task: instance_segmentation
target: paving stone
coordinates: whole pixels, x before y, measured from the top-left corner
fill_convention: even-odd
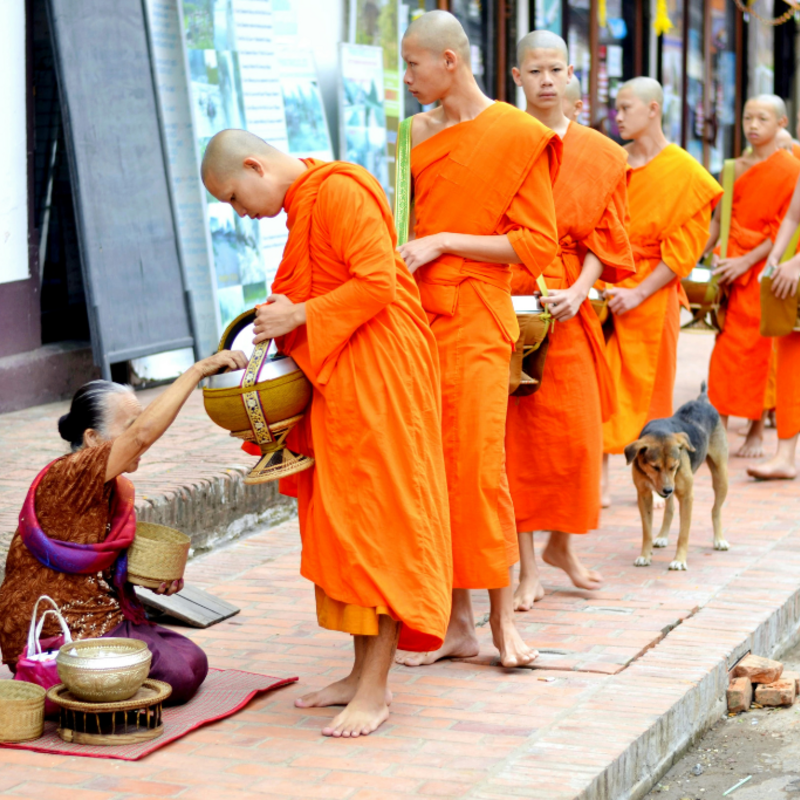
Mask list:
[[[733,678],[727,690],[726,700],[729,713],[737,713],[747,711],[750,707],[753,697],[753,684],[747,676]]]
[[[779,679],[783,670],[783,666],[781,662],[748,653],[735,667],[732,673],[733,677],[748,677],[752,683],[759,684],[769,684]]]

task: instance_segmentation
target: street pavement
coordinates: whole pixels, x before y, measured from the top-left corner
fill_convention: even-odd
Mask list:
[[[487,618],[487,593],[473,592],[481,653],[477,658],[418,668],[395,667],[389,676],[394,695],[391,720],[374,735],[353,741],[325,739],[319,732],[335,710],[294,708],[295,697],[345,675],[352,657],[349,637],[317,627],[312,586],[299,576],[299,533],[295,520],[267,528],[189,563],[186,579],[242,607],[241,614],[204,631],[180,629],[207,650],[211,666],[301,678],[299,683],[258,698],[236,716],[203,728],[136,763],[44,755],[0,748],[0,798],[41,797],[67,791],[80,800],[130,800],[152,796],[252,800],[256,798],[342,798],[358,800],[422,797],[527,798],[546,800],[642,798],[696,734],[722,716],[728,669],[749,650],[767,656],[780,647],[800,623],[800,528],[796,482],[756,483],[745,475],[746,461],[732,457],[730,493],[722,515],[729,552],[712,550],[710,475],[703,466],[697,476],[688,572],[669,572],[678,530],[673,531],[670,547],[656,551],[651,568],[633,567],[641,542],[639,517],[629,470],[620,456],[612,460],[612,507],[603,512],[601,530],[575,540],[582,560],[605,575],[605,586],[597,592],[576,591],[561,572],[542,566],[546,597],[531,611],[517,616],[522,635],[542,653],[531,669],[505,670],[496,665]],[[713,340],[708,336],[682,335],[676,401],[697,395]],[[191,412],[201,450],[222,459],[243,459],[202,430],[199,415]],[[161,465],[174,463],[180,435],[163,452]],[[147,492],[156,491],[159,471],[146,475]],[[175,483],[169,466],[160,471],[164,482]],[[775,448],[775,431],[768,431],[766,450]],[[155,452],[145,459],[160,470]]]

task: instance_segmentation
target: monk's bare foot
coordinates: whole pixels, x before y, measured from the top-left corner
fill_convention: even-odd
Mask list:
[[[480,648],[474,627],[456,626],[451,625],[448,629],[442,647],[437,650],[423,653],[398,653],[395,660],[399,664],[411,667],[429,665],[443,659],[470,658],[479,655]]]
[[[748,437],[750,430],[750,423],[741,427],[737,431],[737,435],[743,437]]]
[[[777,428],[776,419],[776,413],[774,409],[770,409],[766,414],[765,421],[765,426],[773,429]]]
[[[601,494],[601,508],[608,508],[612,505],[612,501],[610,493],[603,491]]]
[[[354,698],[358,685],[358,680],[351,675],[344,679],[333,683],[320,690],[308,693],[295,700],[295,706],[299,708],[314,708],[341,705],[348,705]],[[385,694],[385,705],[390,706],[393,698],[391,691],[387,688]]]
[[[514,611],[530,611],[534,603],[544,597],[545,593],[543,586],[538,578],[521,578],[519,584],[514,593]]]
[[[752,467],[748,467],[747,472],[750,476],[760,480],[791,480],[797,478],[797,471],[793,464],[779,457],[775,457]]]
[[[493,642],[500,655],[500,662],[503,667],[510,668],[525,666],[533,662],[539,655],[538,651],[528,646],[522,639],[512,619],[502,614],[497,616],[490,615],[490,624],[492,631]]]
[[[370,693],[360,692],[347,706],[343,711],[334,718],[330,724],[322,729],[322,734],[336,738],[355,738],[368,735],[373,732],[389,718],[389,707],[378,694],[372,697]]]
[[[569,577],[574,586],[582,589],[593,590],[599,589],[602,585],[603,579],[599,573],[584,566],[572,549],[567,540],[563,540],[570,534],[558,534],[554,532],[551,536],[550,540],[542,555],[543,560],[550,565],[562,569]]]
[[[736,453],[736,457],[743,458],[758,458],[763,457],[764,453],[763,448],[763,437],[759,435],[748,434],[743,445]]]

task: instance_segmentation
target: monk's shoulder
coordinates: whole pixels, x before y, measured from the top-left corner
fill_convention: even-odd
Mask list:
[[[533,116],[507,103],[498,102],[496,106],[498,115],[502,116],[502,131],[511,137],[520,136],[540,142],[548,142],[557,135],[549,128]]]
[[[434,136],[445,128],[445,121],[442,108],[438,107],[428,111],[415,114],[412,119],[411,128],[411,145],[413,147]]]
[[[341,213],[345,209],[349,212],[363,208],[365,200],[369,197],[370,193],[360,182],[349,175],[342,172],[333,172],[321,184],[315,205],[315,213],[320,213],[328,220],[341,220],[345,216]]]
[[[565,140],[565,150],[571,139],[590,157],[601,159],[608,163],[612,164],[623,172],[627,169],[628,153],[624,148],[605,135],[589,127],[572,122]]]
[[[702,203],[709,202],[722,194],[722,188],[706,168],[685,150],[677,145],[671,144],[661,154],[667,157],[664,165],[668,168],[675,186],[684,190],[692,188],[699,197]]]

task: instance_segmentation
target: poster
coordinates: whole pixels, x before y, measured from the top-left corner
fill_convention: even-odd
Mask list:
[[[376,177],[389,195],[390,191],[384,104],[383,65],[383,48],[347,43],[340,43],[340,156],[342,160],[362,165]]]

